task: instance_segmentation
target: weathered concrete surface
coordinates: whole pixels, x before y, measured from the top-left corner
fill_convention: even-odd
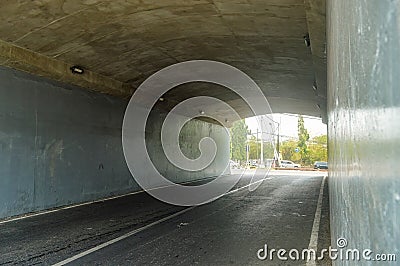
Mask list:
[[[317,105],[320,110],[323,115],[327,112],[327,70],[326,66],[327,62],[326,51],[326,1],[314,0],[305,0],[306,10],[310,41],[311,41],[311,46],[313,62],[315,74],[315,84],[314,88],[317,99]],[[326,117],[322,116],[325,121]]]
[[[103,92],[106,90],[111,94],[117,96],[126,96],[127,92],[133,92],[127,84],[93,72],[84,68],[84,75],[73,74],[70,69],[71,65],[59,60],[53,59],[43,55],[8,43],[0,40],[0,64],[4,65],[40,76],[44,76],[52,79],[53,80],[64,82],[87,88],[93,91]]]
[[[329,142],[331,214],[332,242],[335,243],[335,238],[344,237],[348,240],[348,248],[370,249],[375,253],[396,253],[399,261],[400,251],[400,154],[400,89],[400,67],[399,63],[400,53],[400,8],[399,1],[362,1],[330,0],[328,6],[328,66]],[[337,265],[360,265],[354,262],[338,262]],[[362,265],[369,264],[364,261]]]
[[[132,191],[140,190],[138,186],[133,180],[126,165],[121,146],[121,130],[123,117],[127,101],[115,97],[89,92],[85,90],[36,77],[0,66],[0,218],[76,203],[84,202]],[[212,136],[219,145],[219,149],[223,152],[210,167],[201,172],[188,174],[183,171],[174,171],[164,157],[158,155],[161,149],[159,145],[160,120],[163,116],[154,111],[148,122],[152,127],[146,138],[148,145],[150,157],[157,161],[158,170],[174,181],[181,182],[220,174],[226,165],[222,163],[229,159],[229,141],[220,126],[200,121],[189,122],[182,132],[182,150],[189,156],[196,156],[197,150],[192,148],[202,136]]]
[[[15,52],[12,56],[0,47],[0,64],[114,95],[121,95],[129,96],[145,78],[166,66],[187,60],[204,59],[218,60],[235,66],[249,74],[260,86],[268,98],[274,112],[291,112],[317,116],[325,116],[325,66],[323,49],[325,38],[323,9],[325,0],[289,0],[175,0],[127,1],[123,0],[105,1],[96,0],[80,1],[71,0],[59,1],[16,1],[6,0],[1,2],[0,25],[0,38],[12,46]],[[81,77],[69,74],[67,66],[81,65],[89,71]],[[312,49],[305,47],[303,37],[309,32],[312,39]],[[167,100],[179,101],[181,92],[172,95]],[[243,105],[230,98],[229,103],[239,108]],[[312,90],[315,78],[318,85],[318,95]],[[201,92],[206,95],[212,93],[213,89]]]

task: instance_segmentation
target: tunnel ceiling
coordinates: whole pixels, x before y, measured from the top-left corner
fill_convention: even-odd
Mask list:
[[[0,64],[104,93],[125,97],[129,97],[148,76],[165,67],[178,62],[200,59],[216,60],[230,64],[244,71],[256,81],[268,98],[274,112],[291,112],[324,117],[326,110],[325,0],[137,0],[115,0],[111,1],[87,0],[44,0],[26,1],[2,0],[0,16]],[[244,114],[248,117],[242,102],[228,93],[203,86],[202,94],[217,94],[235,107],[242,108]],[[196,88],[171,92],[167,100],[179,102],[184,95],[196,94]],[[73,75],[68,68],[73,65],[79,65],[85,68],[84,75]],[[306,47],[304,37],[309,32],[312,47]]]

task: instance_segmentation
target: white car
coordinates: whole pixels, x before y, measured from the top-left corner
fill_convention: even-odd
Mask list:
[[[281,167],[284,168],[299,168],[302,166],[299,164],[295,164],[294,162],[287,160],[281,160],[280,163],[281,163]]]

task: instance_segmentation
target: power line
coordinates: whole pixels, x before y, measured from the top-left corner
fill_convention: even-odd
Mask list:
[[[310,119],[321,121],[322,121],[322,118],[314,117],[315,116],[301,115],[305,118]],[[278,115],[282,115],[296,117],[298,118],[300,115],[298,114],[283,113],[281,114],[276,114]]]

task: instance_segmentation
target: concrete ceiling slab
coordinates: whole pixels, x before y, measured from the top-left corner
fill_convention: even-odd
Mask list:
[[[273,111],[299,113],[316,116],[325,116],[325,110],[320,106],[326,106],[325,0],[165,0],[161,1],[123,0],[51,0],[17,1],[5,0],[1,2],[0,25],[0,64],[5,65],[105,93],[127,97],[150,75],[171,64],[188,60],[205,59],[221,61],[232,65],[244,71],[257,82],[270,101]],[[245,115],[249,115],[242,106],[242,101],[237,101],[228,93],[221,93],[221,98],[228,100]],[[71,65],[81,65],[87,70],[81,78],[68,72]],[[176,91],[168,96],[172,103],[182,100],[182,92]],[[202,90],[193,88],[189,95],[213,91],[201,85]],[[311,49],[304,45],[304,36],[309,32],[312,43]]]

